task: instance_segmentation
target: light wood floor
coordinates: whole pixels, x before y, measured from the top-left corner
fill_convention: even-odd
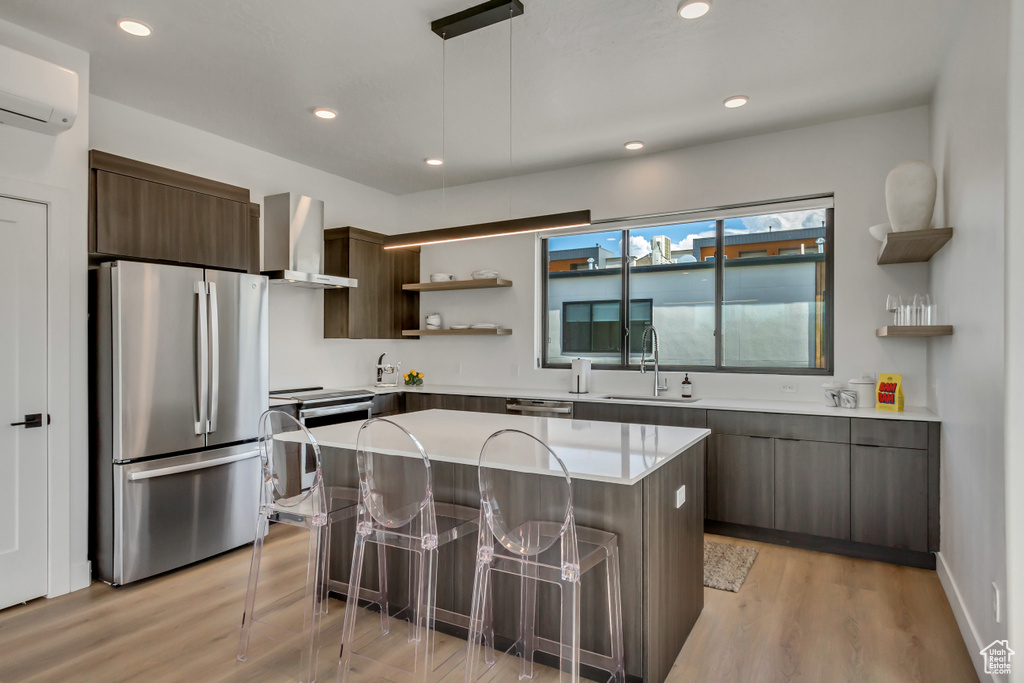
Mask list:
[[[735,594],[705,588],[705,609],[668,679],[671,683],[767,681],[977,681],[973,667],[935,573],[732,539],[711,537],[719,542],[755,545],[761,551],[742,590]],[[192,567],[115,590],[101,583],[53,600],[41,599],[0,612],[0,681],[7,683],[26,681],[103,681],[296,681],[299,653],[285,644],[255,638],[248,663],[235,661],[241,611],[251,551],[242,549]],[[267,541],[260,587],[262,595],[280,595],[304,583],[305,537],[277,528]],[[462,641],[439,636],[438,648],[455,653],[437,673],[443,683],[461,681]],[[336,629],[344,613],[344,603],[333,600],[324,627]],[[335,648],[329,656],[321,656],[319,680],[333,681]],[[538,669],[540,681],[557,680],[556,672]],[[377,683],[376,676],[358,676],[357,680]]]

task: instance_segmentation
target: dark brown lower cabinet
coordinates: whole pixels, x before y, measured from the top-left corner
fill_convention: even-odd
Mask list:
[[[406,392],[406,412],[412,412],[431,409],[439,409],[494,413],[505,413],[506,399],[502,397],[492,397],[434,394],[424,394],[413,392]]]
[[[854,541],[896,548],[919,551],[928,551],[928,451],[916,449],[853,446],[851,456],[851,483],[852,501],[851,536]]]
[[[840,539],[850,539],[851,531],[850,512],[851,446],[844,444],[775,439],[775,505],[774,526],[776,530],[795,532]]]
[[[707,421],[707,411],[699,409],[621,404],[580,401],[574,403],[574,419],[618,422],[625,423],[705,428]]]
[[[774,529],[775,501],[775,464],[774,439],[759,437],[713,434],[708,438],[707,467],[707,518],[718,521]]]

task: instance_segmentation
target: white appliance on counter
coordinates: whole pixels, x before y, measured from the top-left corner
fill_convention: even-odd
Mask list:
[[[91,347],[93,532],[91,553],[100,579],[113,584],[125,584],[200,560],[253,541],[259,502],[261,467],[256,441],[259,416],[268,406],[268,282],[265,276],[178,266],[120,261],[102,264],[92,275]]]

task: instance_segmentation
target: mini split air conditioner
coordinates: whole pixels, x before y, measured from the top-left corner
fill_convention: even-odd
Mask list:
[[[78,104],[78,76],[75,72],[0,45],[0,123],[11,125],[51,135],[56,135],[72,127],[76,119]]]

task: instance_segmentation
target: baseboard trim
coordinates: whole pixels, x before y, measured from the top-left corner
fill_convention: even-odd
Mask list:
[[[705,519],[704,526],[705,532],[815,551],[927,569],[935,569],[935,555],[929,552],[885,547],[839,539],[834,539],[804,534],[709,520]]]
[[[995,683],[1001,683],[1001,677],[984,673],[984,661],[979,653],[985,645],[967,610],[956,582],[941,552],[936,552],[936,572],[953,612],[962,637],[969,651],[978,676],[981,681],[991,680]]]

